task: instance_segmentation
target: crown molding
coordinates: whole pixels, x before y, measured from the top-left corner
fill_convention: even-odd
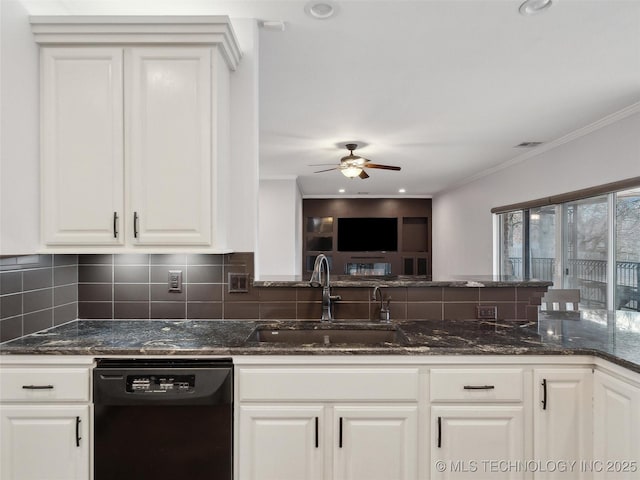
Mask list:
[[[229,69],[236,70],[242,54],[229,17],[223,16],[86,16],[61,15],[57,16],[30,16],[30,22],[36,43],[43,45],[71,44],[76,45],[112,45],[116,44],[129,45],[178,44],[183,45],[214,45],[219,49]]]
[[[482,171],[435,193],[435,196],[455,190],[463,186],[490,175],[523,162],[527,160],[571,142],[635,114],[640,112],[640,102],[637,102],[609,115],[606,116],[597,121],[580,128],[553,141],[545,143],[526,152],[502,163]]]

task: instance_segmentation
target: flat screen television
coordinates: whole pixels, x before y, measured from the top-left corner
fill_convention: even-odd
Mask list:
[[[338,251],[347,252],[397,251],[398,247],[398,227],[397,218],[391,218],[377,217],[375,218],[338,218],[337,232],[338,242]]]

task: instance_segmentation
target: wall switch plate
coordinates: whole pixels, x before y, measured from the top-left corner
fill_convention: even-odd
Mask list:
[[[245,273],[228,272],[228,289],[229,293],[248,293],[249,289],[249,274]]]
[[[488,319],[493,320],[497,319],[497,306],[477,306],[477,319]]]
[[[176,293],[182,292],[182,270],[169,270],[168,275],[168,291],[171,292],[178,292]]]

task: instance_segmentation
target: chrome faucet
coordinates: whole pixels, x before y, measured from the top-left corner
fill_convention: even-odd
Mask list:
[[[391,298],[390,296],[384,297],[382,290],[380,286],[376,286],[373,291],[372,300],[377,302],[379,292],[380,301],[379,320],[382,322],[390,322],[390,304]]]
[[[327,257],[323,254],[319,254],[315,260],[313,272],[310,281],[310,285],[314,287],[322,287],[322,310],[321,321],[332,322],[332,302],[340,300],[341,296],[332,296],[330,290],[330,269]]]

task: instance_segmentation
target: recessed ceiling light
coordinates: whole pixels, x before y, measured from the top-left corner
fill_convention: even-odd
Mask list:
[[[402,188],[400,188],[398,192],[401,193],[406,193],[406,189]]]
[[[340,188],[339,191],[339,193],[345,193],[345,189],[344,188]]]
[[[520,5],[519,10],[520,14],[527,16],[534,15],[546,10],[553,5],[553,0],[526,0]]]
[[[332,1],[324,0],[318,1],[314,0],[307,3],[304,9],[306,14],[316,19],[327,19],[335,15],[336,11],[336,7]]]

